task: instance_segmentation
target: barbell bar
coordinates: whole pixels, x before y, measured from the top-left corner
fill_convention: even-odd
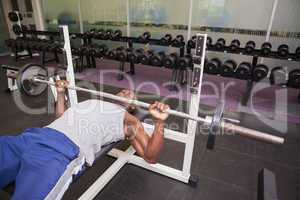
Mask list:
[[[224,123],[224,119],[221,123],[221,128],[226,130],[230,130],[235,132],[235,134],[257,140],[270,143],[277,144],[283,144],[284,142],[284,138],[279,137],[268,134],[262,132],[247,128],[236,125],[231,123],[225,122]],[[69,85],[69,86],[66,87],[71,90],[82,91],[80,92],[85,92],[98,96],[125,103],[131,104],[136,106],[148,109],[150,106],[150,104],[136,100],[132,100],[114,95],[106,92],[92,90],[84,88]],[[181,112],[174,110],[170,109],[166,111],[170,115],[171,115],[199,122],[210,124],[212,123],[212,118],[209,116],[205,117],[194,117],[186,113]],[[55,82],[39,79],[37,77],[33,77],[33,82],[38,83],[43,83],[49,85],[55,86]]]

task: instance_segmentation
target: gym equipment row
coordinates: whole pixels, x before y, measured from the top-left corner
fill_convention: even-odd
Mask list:
[[[59,63],[59,60],[58,53],[62,53],[59,42],[50,40],[34,38],[30,38],[20,37],[15,40],[13,39],[9,39],[5,41],[6,45],[11,48],[14,52],[16,56],[16,61],[18,61],[19,56],[17,56],[19,54],[16,52],[20,52],[25,50],[30,53],[29,54],[32,59],[32,51],[41,51],[42,53],[42,62],[41,60],[42,65],[44,65],[49,62],[56,61],[56,63]],[[53,58],[47,60],[47,53],[49,53],[53,54]]]
[[[232,40],[230,44],[226,46],[226,41],[224,38],[220,38],[215,42],[213,42],[212,38],[208,37],[206,45],[207,49],[208,50],[226,53],[238,54],[252,56],[252,63],[245,62],[241,63],[237,68],[236,62],[228,61],[225,66],[227,70],[218,73],[216,72],[211,72],[219,74],[223,73],[223,76],[230,76],[232,69],[236,69],[235,74],[237,78],[243,79],[247,79],[247,84],[246,91],[241,101],[242,105],[246,106],[250,97],[254,82],[258,81],[267,74],[267,69],[265,65],[258,64],[258,57],[264,57],[277,59],[300,61],[300,47],[297,48],[293,54],[288,45],[284,44],[280,45],[276,52],[272,48],[272,44],[268,42],[263,43],[260,49],[258,49],[256,43],[253,41],[248,41],[243,48],[241,42],[236,39]],[[270,83],[274,85],[278,85],[288,87],[299,88],[298,77],[298,70],[294,70],[289,73],[285,71],[284,74],[281,66],[273,69],[270,73],[269,77],[270,79]],[[187,53],[190,53],[192,49],[196,48],[196,36],[193,36],[187,43]],[[218,60],[214,60],[214,64],[209,66],[211,67],[219,64]],[[273,76],[276,81],[271,81]],[[249,74],[249,68],[252,69]],[[245,73],[241,77],[241,73]],[[243,69],[242,72],[238,70]],[[246,78],[250,76],[252,78]],[[229,75],[227,72],[228,69]],[[280,72],[282,73],[275,73]]]
[[[135,64],[141,64],[169,68],[174,70],[172,80],[178,81],[182,84],[186,84],[188,77],[187,70],[192,70],[193,64],[191,55],[187,55],[182,57],[177,53],[171,53],[169,56],[162,51],[158,52],[154,52],[153,50],[145,50],[141,48],[140,49],[126,48],[122,46],[114,49],[110,49],[105,45],[91,44],[93,45],[83,45],[78,48],[72,48],[72,54],[78,56],[81,63],[77,69],[79,72],[83,71],[85,65],[84,60],[85,58],[88,66],[92,66],[96,67],[96,63],[95,58],[104,58],[112,60],[120,61],[120,71],[124,73],[124,63],[127,62]],[[37,51],[42,51],[44,56],[47,53],[53,53],[55,57],[55,61],[59,62],[58,58],[58,54],[62,52],[60,43],[51,40],[31,38],[19,38],[15,40],[13,39],[6,40],[7,46],[13,49],[27,49]],[[134,69],[131,68],[129,73],[134,74]],[[119,81],[123,78],[121,74],[118,77]],[[43,55],[43,64],[46,62]],[[180,76],[184,73],[184,78]]]
[[[84,56],[88,56],[96,66],[94,58],[104,58],[118,61],[121,63],[120,70],[124,73],[124,66],[122,63],[128,62],[136,64],[151,65],[151,66],[164,67],[176,70],[173,74],[177,76],[172,78],[176,82],[180,82],[181,84],[185,84],[187,79],[187,70],[193,70],[193,59],[191,55],[187,55],[180,57],[178,53],[171,53],[170,55],[166,55],[164,51],[156,52],[150,50],[146,51],[143,49],[126,48],[122,46],[114,49],[110,49],[105,45],[92,44],[94,45],[83,45],[78,48],[72,48],[72,53],[80,57],[81,63],[80,67],[77,71],[82,71],[83,61]],[[276,67],[271,70],[269,74],[269,67],[263,64],[258,64],[254,66],[248,62],[243,62],[238,64],[232,59],[227,60],[223,63],[219,58],[214,58],[210,60],[205,59],[205,65],[204,72],[209,74],[235,78],[257,82],[269,76],[271,85],[286,86],[296,88],[300,88],[300,70],[294,70],[288,73],[286,69],[282,67]],[[16,40],[10,39],[6,41],[7,46],[14,48],[39,51],[43,51],[43,56],[47,51],[55,54],[55,61],[59,62],[57,53],[61,53],[61,47],[59,43],[44,39],[29,39],[19,38]]]
[[[224,38],[220,38],[214,43],[211,37],[207,37],[207,50],[212,51],[227,52],[231,53],[247,55],[273,58],[282,59],[296,60],[300,60],[300,46],[293,52],[290,51],[290,47],[286,44],[283,44],[278,47],[276,52],[272,48],[272,44],[268,42],[263,43],[259,49],[254,41],[248,41],[242,48],[241,43],[238,39],[232,40],[230,44],[226,46],[226,41]],[[121,30],[117,30],[113,31],[112,29],[103,30],[105,29],[92,29],[84,33],[70,33],[72,39],[83,39],[86,44],[92,44],[91,39],[103,40],[120,41],[118,42],[138,43],[155,45],[166,46],[170,46],[174,47],[181,48],[185,46],[185,40],[183,35],[178,35],[174,38],[171,34],[167,34],[160,39],[151,39],[151,32],[145,32],[136,38],[132,37],[124,37]],[[29,30],[26,26],[23,25],[13,24],[13,30],[17,36],[22,34],[29,35],[41,35],[58,36],[60,33],[56,32]],[[187,43],[186,47],[189,54],[190,50],[195,48],[195,40],[196,36],[193,36]]]
[[[226,60],[223,64],[219,58],[214,58],[210,60],[206,60],[206,62],[204,70],[206,73],[216,75],[220,75],[224,77],[232,77],[244,80],[252,79],[252,80],[257,82],[263,79],[268,76],[269,69],[266,65],[262,64],[257,65],[253,67],[251,63],[247,62],[243,62],[238,65],[233,59]]]
[[[126,48],[122,46],[114,49],[108,49],[107,45],[101,44],[102,45],[95,44],[90,45],[83,45],[78,48],[72,48],[72,53],[75,55],[86,56],[90,56],[98,58],[104,57],[109,59],[116,60],[122,62],[132,62],[136,64],[140,63],[145,65],[160,66],[158,67],[164,66],[168,68],[176,67],[177,61],[180,67],[192,67],[192,58],[187,56],[180,58],[178,53],[174,53],[167,55],[162,51],[156,53],[152,50],[145,51],[144,49],[140,48],[141,49]],[[43,39],[19,38],[15,40],[13,39],[6,40],[6,46],[16,49],[26,49],[30,50],[50,52],[55,53],[62,53],[60,43],[56,41],[49,40]]]
[[[258,82],[267,77],[269,77],[270,83],[272,85],[282,86],[287,87],[296,88],[300,89],[300,69],[296,69],[289,72],[287,69],[281,66],[275,67],[269,71],[269,67],[263,64],[258,64],[254,66],[249,62],[242,62],[238,65],[234,60],[230,59],[223,62],[218,58],[212,58],[211,60],[205,59],[205,65],[204,72],[209,74],[216,75],[220,75],[224,77],[231,77],[240,79],[245,80],[250,80],[256,82]]]
[[[230,44],[226,47],[226,41],[224,38],[220,38],[214,43],[212,39],[213,38],[208,37],[207,42],[207,50],[211,51],[226,52],[230,53],[248,55],[253,56],[266,57],[280,59],[299,60],[300,62],[300,47],[297,48],[293,54],[290,50],[290,48],[287,44],[283,44],[278,47],[276,52],[272,48],[272,44],[268,42],[263,43],[260,48],[256,48],[257,44],[253,41],[248,41],[242,48],[241,43],[238,39],[236,39],[232,40]],[[187,43],[187,52],[190,52],[192,48],[193,50],[195,47],[196,41],[196,36],[193,36]]]
[[[103,29],[95,30],[97,29],[92,29],[84,33],[70,33],[71,39],[82,39],[85,44],[92,44],[92,39],[99,40],[106,40],[122,42],[133,43],[137,43],[154,45],[165,46],[170,46],[178,48],[185,48],[184,35],[177,35],[174,39],[170,34],[160,39],[155,39],[151,38],[151,32],[145,32],[137,37],[127,37],[123,36],[122,30],[115,30],[109,29],[105,30]],[[39,35],[55,37],[59,37],[59,32],[29,30],[25,25],[21,25],[15,24],[13,28],[14,33],[18,36],[22,35],[24,36],[33,35],[37,36]]]

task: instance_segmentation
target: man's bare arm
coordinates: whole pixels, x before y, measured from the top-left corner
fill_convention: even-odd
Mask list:
[[[66,109],[65,100],[65,93],[63,92],[59,92],[61,93],[57,93],[56,111],[56,118],[58,118],[62,116]]]
[[[56,108],[56,118],[58,118],[62,116],[66,109],[65,94],[66,88],[68,84],[68,82],[63,80],[60,80],[56,82],[57,97]]]
[[[129,114],[126,115],[126,121],[130,126],[128,129],[128,136],[131,143],[137,152],[137,154],[145,160],[150,163],[156,163],[160,153],[164,145],[164,133],[165,119],[169,116],[163,112],[169,108],[167,105],[165,105],[157,102],[150,107],[150,112],[153,116],[155,121],[155,126],[154,131],[151,137],[146,133],[143,126],[141,122],[133,116]],[[134,137],[131,139],[129,138]]]

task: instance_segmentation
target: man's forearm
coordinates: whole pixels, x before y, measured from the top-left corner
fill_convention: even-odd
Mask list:
[[[161,151],[163,147],[164,143],[164,132],[165,122],[161,121],[157,121],[155,124],[155,128],[153,134],[148,143],[145,154],[145,158],[148,159],[146,160],[152,163],[156,163],[156,162]]]
[[[58,92],[57,95],[56,110],[56,118],[62,117],[60,116],[65,112],[66,108],[65,103],[65,92]]]

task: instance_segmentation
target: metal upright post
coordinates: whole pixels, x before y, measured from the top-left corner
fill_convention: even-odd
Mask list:
[[[75,87],[75,77],[73,63],[71,51],[71,48],[69,34],[68,26],[64,25],[63,25],[58,28],[60,28],[61,38],[63,39],[64,45],[64,53],[65,64],[67,65],[67,69],[66,76],[67,80],[68,80],[71,87]],[[77,104],[78,102],[77,91],[75,90],[70,90],[69,88],[68,92],[70,101],[70,105],[73,106]]]
[[[200,65],[196,63],[195,62],[194,68],[191,86],[191,93],[189,109],[189,115],[193,116],[194,117],[198,117],[198,114],[200,102],[201,89],[202,85],[203,73],[205,59],[206,47],[207,34],[197,34],[197,38],[195,54],[196,57],[201,58],[201,63]],[[190,176],[190,172],[192,160],[194,146],[194,142],[196,134],[197,124],[194,120],[189,120],[188,123],[187,137],[187,141],[185,147],[184,159],[183,166],[183,172],[184,176]]]

